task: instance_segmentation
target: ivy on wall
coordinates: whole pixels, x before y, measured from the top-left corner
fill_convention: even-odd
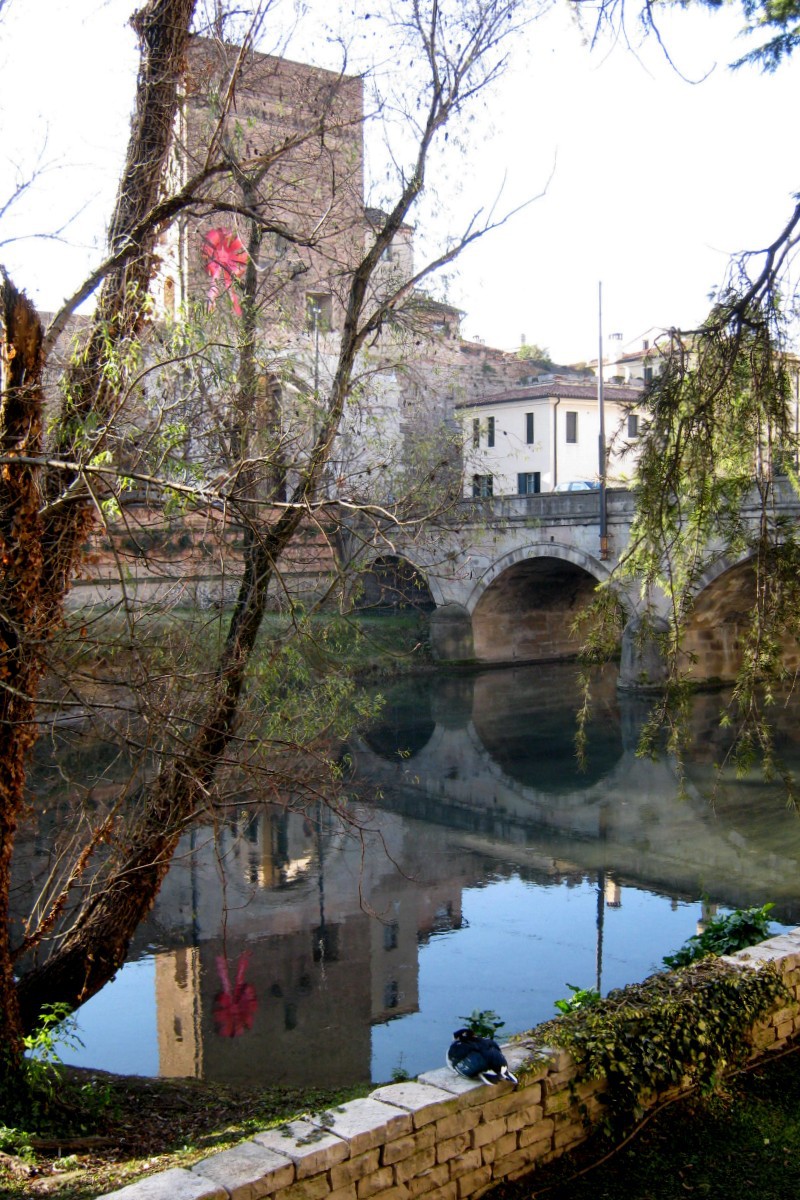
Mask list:
[[[674,1086],[714,1087],[716,1080],[748,1058],[751,1028],[780,1004],[791,1000],[791,995],[774,967],[742,971],[718,959],[709,957],[672,973],[654,975],[640,984],[613,991],[595,1004],[577,1009],[536,1028],[537,1038],[569,1050],[579,1066],[576,1085],[589,1079],[605,1079],[606,1087],[599,1097],[606,1106],[605,1132],[618,1134],[640,1118],[660,1093]]]

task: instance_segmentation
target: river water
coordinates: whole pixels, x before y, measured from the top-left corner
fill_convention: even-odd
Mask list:
[[[715,911],[773,901],[778,924],[800,923],[800,820],[758,770],[712,790],[724,743],[715,717],[720,696],[697,697],[682,799],[675,762],[667,755],[653,761],[636,756],[637,737],[647,710],[643,701],[617,696],[611,672],[595,687],[586,765],[581,770],[574,753],[576,670],[570,665],[419,676],[390,687],[380,722],[350,747],[360,790],[345,827],[324,807],[309,813],[243,806],[215,835],[202,826],[187,836],[127,965],[78,1015],[82,1047],[63,1048],[63,1060],[118,1072],[191,1076],[235,1084],[341,1084],[419,1072],[441,1064],[453,1030],[475,1009],[494,1009],[505,1022],[504,1034],[524,1030],[554,1015],[554,1001],[569,994],[569,984],[607,990],[647,976]],[[780,709],[779,747],[789,765],[800,766],[797,711]]]

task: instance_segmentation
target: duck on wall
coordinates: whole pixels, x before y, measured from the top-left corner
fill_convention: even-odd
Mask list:
[[[447,1063],[455,1072],[468,1079],[480,1078],[485,1084],[495,1084],[505,1081],[518,1085],[518,1078],[510,1072],[506,1059],[497,1042],[490,1038],[479,1036],[466,1027],[454,1031],[454,1040],[447,1051]]]

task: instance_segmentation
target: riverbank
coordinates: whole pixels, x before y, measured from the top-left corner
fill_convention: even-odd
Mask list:
[[[317,1090],[278,1086],[261,1089],[233,1089],[192,1079],[164,1079],[114,1075],[101,1071],[65,1068],[52,1116],[32,1134],[0,1127],[0,1195],[6,1200],[51,1196],[55,1200],[86,1200],[121,1187],[135,1179],[179,1166],[187,1167],[207,1155],[240,1143],[257,1131],[288,1120],[306,1111],[327,1109],[369,1092],[372,1086]]]
[[[487,1192],[487,1200],[630,1200],[685,1200],[688,1194],[711,1200],[784,1200],[796,1194],[800,1149],[800,1064],[796,1049],[727,1079],[713,1094],[691,1096],[658,1112],[619,1150],[593,1143],[514,1184]],[[185,1166],[302,1112],[336,1105],[369,1091],[373,1085],[333,1092],[302,1092],[296,1089],[232,1090],[192,1080],[155,1080],[105,1075],[97,1072],[70,1072],[70,1078],[82,1085],[94,1079],[109,1102],[89,1132],[46,1142],[43,1137],[26,1152],[0,1140],[0,1194],[8,1200],[47,1196],[56,1200],[89,1200],[143,1175]]]

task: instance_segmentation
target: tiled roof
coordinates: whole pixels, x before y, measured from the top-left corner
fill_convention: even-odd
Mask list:
[[[514,388],[470,400],[457,403],[455,409],[469,409],[507,403],[517,401],[526,401],[556,398],[579,399],[591,401],[597,399],[597,381],[587,384],[566,382],[562,381]],[[604,400],[635,403],[642,397],[643,388],[634,386],[623,386],[604,384]]]
[[[632,351],[621,355],[614,359],[603,359],[606,367],[612,367],[616,364],[656,357],[667,357],[667,349],[656,346],[651,347],[637,351]]]

